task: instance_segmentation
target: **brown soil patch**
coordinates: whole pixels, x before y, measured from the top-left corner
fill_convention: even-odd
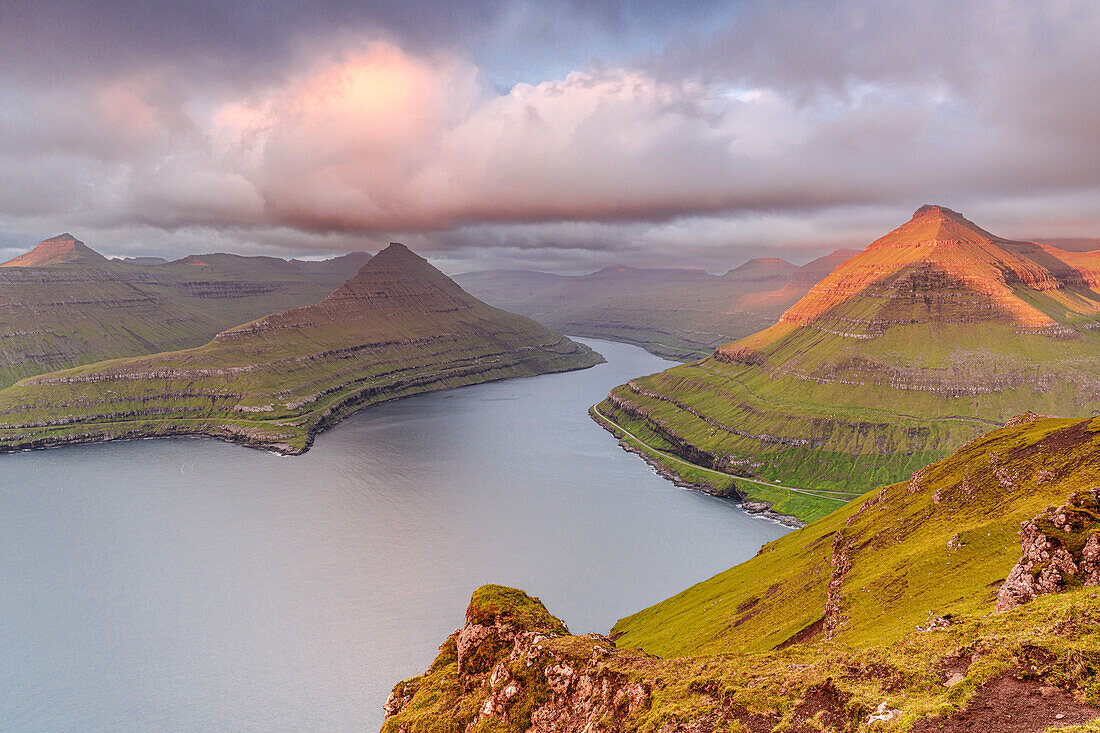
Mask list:
[[[795,709],[789,727],[784,728],[785,733],[820,733],[823,724],[825,730],[834,731],[850,731],[853,727],[848,719],[845,710],[849,696],[837,689],[830,678],[821,683],[808,688],[803,695],[803,700]],[[747,733],[770,733],[782,718],[774,714],[759,716],[741,716],[732,711],[731,717],[737,720]],[[807,725],[807,721],[816,721]]]
[[[865,681],[878,680],[882,685],[883,692],[893,692],[900,689],[904,685],[905,677],[901,671],[889,665],[872,663],[863,666],[857,665],[850,665],[845,672],[845,677],[850,680]]]
[[[772,715],[737,717],[735,718],[741,725],[743,730],[747,733],[770,733],[780,721],[780,716]]]
[[[830,729],[840,731],[850,730],[851,726],[845,711],[849,696],[837,689],[830,678],[822,683],[811,687],[804,693],[803,701],[795,710],[790,729],[791,733],[800,733],[821,730],[817,725],[812,727],[803,725],[807,721],[813,719]]]
[[[822,632],[824,625],[824,617],[822,617],[812,623],[779,644],[774,648],[779,649],[785,649],[795,644],[806,642],[817,636]]]
[[[1063,727],[1083,723],[1100,716],[1100,710],[1080,703],[1059,688],[1045,687],[1038,680],[1019,680],[1009,675],[988,681],[978,689],[967,708],[947,717],[922,719],[913,726],[913,733],[974,733],[978,731],[996,731],[1000,733],[1040,733],[1052,727]]]
[[[937,666],[937,676],[940,683],[945,684],[953,675],[958,674],[965,676],[972,661],[971,655],[968,650],[961,650],[960,652],[949,655],[940,660]]]
[[[1058,659],[1055,655],[1044,648],[1032,645],[1024,645],[1015,655],[1023,677],[1032,677],[1036,678],[1045,676],[1051,665]]]
[[[1040,448],[1048,452],[1054,452],[1074,447],[1091,441],[1095,434],[1089,428],[1092,422],[1091,417],[1073,425],[1053,432],[1035,444],[1035,448]]]

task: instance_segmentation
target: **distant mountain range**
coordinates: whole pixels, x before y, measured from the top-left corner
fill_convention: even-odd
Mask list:
[[[1071,252],[1032,242],[1010,241],[985,231],[956,212],[940,206],[924,206],[909,221],[845,261],[794,304],[769,328],[721,347],[710,357],[617,387],[600,408],[625,426],[653,435],[659,446],[724,471],[780,482],[790,486],[862,490],[896,481],[942,457],[978,434],[1024,411],[1062,415],[1091,415],[1100,408],[1100,252]],[[752,484],[739,482],[751,494]]]
[[[498,270],[457,275],[454,279],[475,296],[504,309],[526,315],[560,331],[576,335],[623,341],[644,347],[655,354],[682,361],[708,355],[715,347],[767,327],[786,309],[847,258],[857,253],[853,250],[839,250],[800,267],[778,258],[756,258],[720,276],[692,269],[640,269],[629,267],[609,267],[587,275],[571,276],[519,270]]]
[[[402,244],[392,244],[320,302],[275,313],[225,331],[199,348],[107,361],[31,377],[0,391],[0,450],[122,438],[173,435],[205,435],[291,454],[307,450],[315,433],[363,406],[412,394],[499,379],[593,366],[603,360],[598,354],[525,317],[498,310],[479,301]],[[183,267],[253,267],[243,257],[221,261],[224,256],[202,257],[171,263]],[[197,288],[216,287],[216,279],[195,280]],[[277,261],[267,264],[278,269],[302,265]]]
[[[222,330],[283,309],[319,301],[355,273],[370,257],[361,251],[321,262],[288,261],[270,257],[246,257],[224,254],[189,256],[171,263],[147,257],[128,261],[109,260],[67,233],[45,240],[29,252],[0,265],[0,388],[27,376],[105,359],[146,354],[201,345]]]

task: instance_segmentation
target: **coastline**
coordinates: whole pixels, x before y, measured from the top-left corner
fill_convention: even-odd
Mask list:
[[[650,454],[619,435],[617,431],[596,415],[592,407],[588,412],[590,419],[615,437],[623,450],[638,456],[660,476],[679,488],[696,491],[737,503],[745,513],[774,522],[793,529],[799,529],[806,526],[806,522],[794,516],[774,511],[770,502],[749,500],[734,486],[731,491],[722,490],[705,483],[687,481],[678,473],[664,465]],[[735,482],[738,477],[730,476]]]
[[[587,352],[598,358],[592,363],[558,369],[550,369],[539,373],[519,376],[507,375],[451,386],[432,387],[410,393],[398,393],[371,400],[361,392],[348,396],[347,400],[330,405],[321,415],[304,427],[304,443],[299,447],[283,440],[267,439],[232,429],[224,423],[166,429],[164,425],[153,425],[143,429],[141,423],[131,429],[116,432],[95,434],[89,432],[53,436],[31,437],[21,441],[0,444],[0,455],[16,452],[46,450],[71,446],[133,440],[171,438],[201,438],[217,440],[247,448],[270,452],[282,456],[299,456],[309,451],[318,435],[334,427],[344,420],[375,405],[431,392],[444,391],[493,382],[589,369],[605,362],[601,354],[590,347],[582,344]],[[371,397],[379,396],[376,391]]]

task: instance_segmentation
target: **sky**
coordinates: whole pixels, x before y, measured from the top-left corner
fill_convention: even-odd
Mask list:
[[[451,272],[509,267],[581,272],[609,265],[704,268],[719,273],[753,256],[779,256],[798,262],[839,247],[860,247],[905,221],[924,203],[947,204],[994,233],[1012,237],[1100,237],[1100,4],[1093,0],[862,0],[742,1],[466,0],[450,2],[343,0],[44,2],[8,0],[0,5],[0,256],[23,252],[39,240],[67,230],[104,254],[180,256],[196,252],[318,256],[403,242]]]

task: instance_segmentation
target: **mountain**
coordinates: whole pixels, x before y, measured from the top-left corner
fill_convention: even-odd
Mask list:
[[[208,342],[216,333],[267,314],[318,301],[355,273],[370,256],[361,252],[321,262],[284,261],[276,258],[210,254],[166,264],[109,261],[67,234],[47,240],[0,269],[0,387],[8,386],[23,377],[101,360],[197,346]],[[204,266],[187,264],[194,259],[209,262]]]
[[[1052,246],[1059,249],[1074,252],[1086,252],[1100,250],[1100,237],[1079,237],[1077,238],[1064,238],[1036,239],[1035,241],[1040,244]]]
[[[1100,419],[1055,419],[1026,415],[1004,428],[977,438],[949,458],[764,546],[756,557],[617,623],[610,634],[573,635],[539,600],[515,589],[489,585],[475,591],[461,628],[445,640],[427,672],[396,685],[385,707],[384,732],[442,730],[531,731],[918,731],[1007,731],[1027,733],[1071,726],[1073,731],[1095,730],[1100,713],[1100,514],[1095,468],[1100,462]]]
[[[1100,253],[1073,253],[1034,243],[1005,240],[984,230],[949,208],[925,205],[909,221],[840,265],[789,308],[772,327],[720,347],[710,357],[617,387],[600,410],[627,430],[652,434],[657,446],[710,468],[796,488],[860,492],[898,479],[944,456],[979,433],[1027,410],[1054,415],[1088,414],[1100,408]],[[752,496],[760,484],[738,481],[739,492]]]
[[[588,367],[602,361],[598,354],[526,318],[492,308],[464,292],[458,285],[401,244],[391,244],[319,303],[276,313],[225,331],[202,347],[141,357],[112,360],[29,378],[0,392],[0,450],[141,436],[206,435],[289,453],[306,451],[314,434],[363,406],[416,393],[506,378]]]
[[[577,277],[527,271],[503,270],[458,275],[455,279],[474,295],[500,307],[532,317],[562,332],[637,344],[658,355],[682,361],[706,355],[718,345],[768,326],[787,308],[854,251],[841,250],[800,267],[776,258],[756,258],[720,276],[692,269],[642,269],[625,266],[611,267]]]
[[[147,256],[142,257],[131,257],[121,258],[121,261],[127,264],[142,266],[159,265],[166,264],[170,261],[161,257]]]
[[[106,264],[108,260],[68,233],[65,233],[42,241],[31,251],[16,257],[0,265],[0,267],[52,267],[61,265],[78,266],[92,266]]]

